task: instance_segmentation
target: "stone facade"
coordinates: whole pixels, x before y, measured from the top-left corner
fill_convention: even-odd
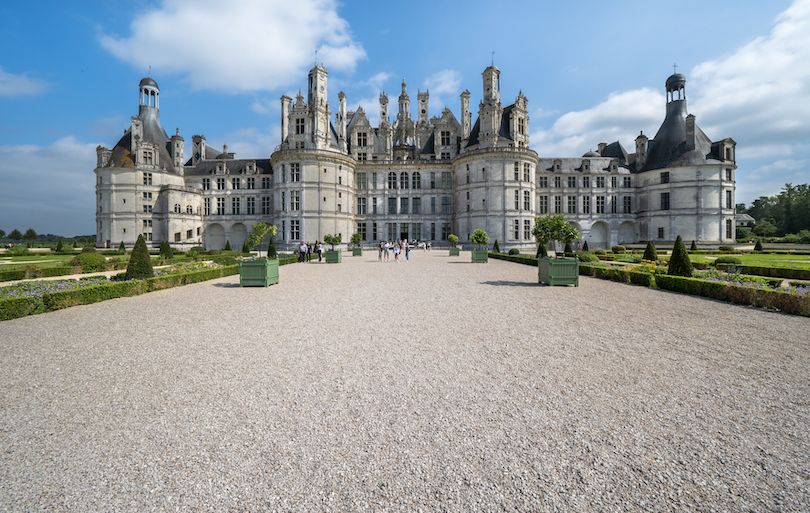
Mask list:
[[[415,121],[404,80],[395,119],[390,121],[387,94],[381,94],[379,124],[373,128],[362,108],[348,112],[342,91],[334,121],[327,97],[327,69],[317,65],[309,72],[307,94],[281,98],[281,142],[268,159],[236,159],[234,154],[207,146],[203,135],[192,136],[191,159],[184,159],[184,140],[178,133],[169,139],[158,120],[159,90],[152,78],[141,80],[139,114],[113,150],[98,147],[97,180],[97,238],[100,246],[132,245],[140,232],[155,246],[165,239],[177,247],[223,248],[228,241],[233,249],[240,249],[253,222],[265,222],[277,225],[276,247],[290,250],[303,240],[316,242],[328,234],[341,234],[345,242],[354,233],[360,233],[365,244],[400,238],[431,240],[441,244],[451,232],[467,243],[475,229],[482,228],[504,248],[534,248],[531,232],[535,216],[561,213],[571,220],[592,249],[650,240],[667,243],[678,237],[705,243],[732,243],[734,234],[735,144],[730,138],[711,143],[686,110],[685,78],[678,74],[668,77],[666,118],[653,140],[641,134],[635,141],[636,153],[628,154],[619,142],[603,144],[579,158],[540,158],[529,146],[528,100],[521,92],[508,107],[501,103],[499,69],[491,65],[482,74],[483,90],[476,121],[472,122],[469,90],[461,93],[459,119],[446,107],[438,118],[429,116],[429,91],[417,93]]]

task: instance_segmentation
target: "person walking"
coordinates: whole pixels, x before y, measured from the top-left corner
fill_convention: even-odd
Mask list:
[[[400,242],[396,241],[393,249],[396,263],[399,263],[400,246]]]
[[[316,247],[318,255],[318,262],[322,261],[323,250],[323,246],[321,242],[320,241],[316,241]]]
[[[298,262],[304,262],[306,254],[307,249],[306,244],[303,240],[298,248],[299,252]]]
[[[405,240],[404,244],[406,260],[406,262],[409,261],[409,257],[410,245],[407,240],[406,242]]]
[[[378,262],[382,262],[383,250],[383,241],[380,241],[378,245]]]
[[[389,261],[389,253],[391,248],[391,244],[390,241],[386,241],[384,245],[384,261],[387,262]]]
[[[313,250],[312,244],[308,243],[307,244],[307,262],[311,262]]]

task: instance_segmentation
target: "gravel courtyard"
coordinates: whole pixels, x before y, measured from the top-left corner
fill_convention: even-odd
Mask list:
[[[415,252],[408,263],[377,263],[375,253],[343,258],[342,265],[298,264],[281,267],[281,283],[268,288],[238,288],[238,276],[0,323],[0,511],[809,511],[810,502],[810,319],[583,277],[578,288],[539,286],[535,268],[497,260],[484,264],[469,264],[469,253],[449,258],[446,251]]]

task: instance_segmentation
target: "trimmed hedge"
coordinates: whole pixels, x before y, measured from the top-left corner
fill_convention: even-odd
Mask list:
[[[27,271],[24,269],[15,269],[17,270],[0,271],[0,281],[14,281],[19,280],[26,279],[27,275]]]
[[[505,260],[526,265],[530,265],[535,267],[539,266],[538,265],[537,259],[533,257],[508,255],[492,253],[487,253],[490,258]]]
[[[806,269],[796,268],[764,267],[760,266],[747,266],[743,265],[736,268],[743,274],[787,279],[802,280],[810,280],[810,270]]]
[[[41,305],[37,298],[24,297],[26,298],[8,298],[0,299],[0,321],[13,319],[27,316],[33,313],[40,313],[34,311]]]

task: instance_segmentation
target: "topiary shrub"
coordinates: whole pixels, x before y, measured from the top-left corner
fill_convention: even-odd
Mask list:
[[[735,251],[735,248],[733,246],[727,245],[721,245],[720,247],[719,245],[719,250],[725,252],[731,252]]]
[[[587,240],[583,242],[583,247],[582,251],[588,252],[589,250],[589,248]]]
[[[247,239],[243,242],[243,246],[241,252],[244,253],[250,253],[250,248],[248,247],[248,243]]]
[[[225,251],[232,251],[229,241],[226,241],[226,244],[224,248]]]
[[[570,243],[566,243],[564,247],[564,254],[567,256],[573,256],[573,248],[571,244]]]
[[[754,247],[754,251],[759,251],[759,252],[763,251],[763,249],[762,244],[760,240],[757,240],[755,245]]]
[[[658,260],[657,251],[654,241],[650,240],[647,245],[644,253],[642,259],[654,262]]]
[[[590,262],[599,261],[599,258],[594,254],[589,252],[583,251],[578,251],[576,254],[581,262]]]
[[[57,245],[56,248],[56,252],[60,252],[63,251],[63,244],[61,240],[59,240]]]
[[[162,259],[169,260],[173,259],[173,251],[171,247],[168,242],[165,240],[161,242],[160,250],[159,254]]]
[[[271,236],[269,241],[267,254],[268,258],[273,259],[278,257],[278,256],[274,243],[273,237]]]
[[[140,233],[132,252],[125,275],[125,280],[136,279],[145,279],[153,277],[153,270],[148,250],[143,237]]]
[[[693,239],[690,246],[690,250],[692,251],[696,251],[698,250],[695,239],[694,241]]]
[[[121,255],[126,254],[126,250],[124,242],[122,241],[119,246],[118,251]]]
[[[86,246],[82,248],[82,253],[89,253],[96,252],[96,250],[94,246]]]
[[[498,240],[496,239],[493,246],[493,252],[496,253],[500,253],[500,248],[498,242]]]
[[[513,256],[521,254],[520,253],[520,252],[517,248],[513,248],[509,250],[508,254]]]
[[[606,250],[602,249],[598,249],[594,251],[595,256],[596,255],[606,255]]]
[[[620,245],[616,245],[612,247],[612,252],[615,254],[623,254],[626,250],[626,248],[624,246]]]
[[[694,271],[684,243],[680,235],[678,235],[670,260],[667,273],[669,275],[677,276],[692,277]]]
[[[714,262],[715,266],[718,264],[729,264],[742,265],[741,259],[736,257],[730,256],[722,256],[717,258]]]
[[[100,253],[94,251],[92,252],[84,252],[84,251],[76,256],[71,262],[72,264],[81,266],[83,272],[90,272],[103,271],[105,270],[106,258]]]

